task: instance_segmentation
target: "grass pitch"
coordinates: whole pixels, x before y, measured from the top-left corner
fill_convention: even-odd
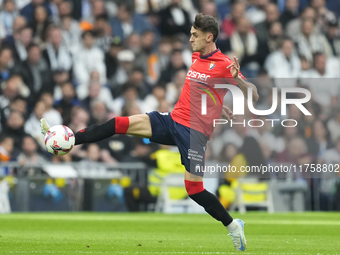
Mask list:
[[[235,252],[230,238],[223,225],[207,215],[185,215],[181,214],[169,215],[146,213],[134,214],[100,213],[16,213],[8,215],[0,215],[0,254],[154,254],[241,254]],[[235,213],[231,216],[242,218],[246,223],[245,231],[248,245],[248,249],[244,254],[340,254],[340,213],[316,213],[284,214],[250,213],[241,216]]]

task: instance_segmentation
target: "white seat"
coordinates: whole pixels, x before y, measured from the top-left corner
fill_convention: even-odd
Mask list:
[[[246,213],[246,207],[250,206],[253,207],[263,208],[267,208],[268,213],[274,213],[274,207],[273,198],[271,190],[271,182],[260,182],[256,179],[238,179],[238,185],[236,189],[236,199],[230,208],[231,211],[238,208],[240,213],[242,214]],[[254,186],[259,185],[264,184],[268,185],[266,189],[255,190],[256,188],[253,190],[245,188],[245,185]],[[256,200],[249,199],[249,197],[258,195],[264,195],[265,199],[261,200]],[[248,200],[244,198],[248,196]]]
[[[185,187],[183,174],[171,174],[164,178],[162,183],[161,186],[161,191],[156,203],[155,207],[155,211],[157,212],[172,213],[176,212],[175,208],[178,207],[182,207],[182,211],[180,212],[190,212],[191,208],[191,207],[195,206],[195,203],[188,197],[184,199],[178,200],[171,199],[170,196],[168,189],[170,187]]]

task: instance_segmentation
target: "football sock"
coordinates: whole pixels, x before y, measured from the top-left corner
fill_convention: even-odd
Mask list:
[[[236,230],[238,226],[236,222],[233,220],[230,224],[226,226],[227,230],[230,232],[232,232]]]
[[[126,134],[127,131],[129,126],[129,118],[127,117],[116,117],[100,125],[96,124],[90,126],[75,133],[75,145],[78,145],[86,143],[91,143],[99,141],[104,139],[110,137],[115,134]]]
[[[233,221],[233,219],[226,210],[220,202],[217,197],[203,188],[203,182],[199,182],[185,181],[185,185],[188,192],[189,197],[204,208],[207,213],[217,220],[222,222],[223,225],[226,226],[230,225]],[[195,192],[195,190],[200,192]]]

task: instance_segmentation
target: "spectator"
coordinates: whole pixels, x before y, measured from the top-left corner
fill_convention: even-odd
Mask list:
[[[150,84],[154,85],[156,81],[157,82],[158,75],[157,74],[157,68],[158,60],[157,55],[154,48],[155,48],[155,44],[157,41],[155,35],[151,30],[147,30],[142,34],[141,41],[141,45],[142,51],[146,57],[147,62],[147,66],[145,74],[146,76],[146,81]],[[145,66],[145,62],[143,66],[144,68]]]
[[[298,11],[299,4],[299,0],[286,0],[285,3],[285,9],[283,13],[280,16],[279,20],[282,25],[283,29],[285,29],[288,23],[293,20],[298,18],[299,16],[299,9]]]
[[[330,10],[327,9],[325,0],[311,0],[311,7],[313,7],[315,9],[317,17],[316,20],[322,30],[322,31],[326,31],[327,25],[329,21],[334,22],[336,22],[336,17],[334,13]]]
[[[90,108],[91,114],[90,125],[95,124],[101,124],[105,123],[108,119],[109,110],[107,108],[105,104],[105,103],[102,102],[97,100],[98,101],[93,101],[91,105],[91,110]]]
[[[60,29],[56,27],[51,27],[48,31],[48,43],[46,44],[46,48],[43,52],[43,56],[47,63],[50,69],[50,70],[54,71],[62,69],[64,70],[71,71],[72,65],[73,64],[71,56],[63,40],[62,34]]]
[[[269,52],[273,52],[280,49],[282,42],[283,38],[284,39],[282,26],[280,22],[276,21],[271,24],[269,28],[268,40],[267,44],[269,49]]]
[[[311,20],[315,25],[316,21],[316,13],[313,7],[307,6],[302,12],[300,16],[300,17],[297,18],[290,21],[286,26],[286,35],[290,37],[291,38],[293,38],[302,33],[302,29],[301,31],[303,21],[306,20]],[[314,26],[315,33],[319,33],[320,29],[318,26]]]
[[[314,68],[310,70],[306,71],[301,74],[301,83],[309,88],[311,92],[312,98],[319,104],[325,107],[324,111],[328,111],[330,106],[335,106],[338,102],[339,86],[340,84],[337,78],[339,77],[339,73],[334,70],[339,70],[340,65],[338,60],[332,61],[332,59],[328,59],[325,55],[317,52],[314,56]],[[332,79],[327,79],[327,83],[325,83],[325,78],[334,78]]]
[[[16,62],[25,61],[27,58],[27,53],[26,48],[30,43],[32,39],[32,32],[31,28],[27,27],[22,27],[24,28],[18,28],[20,29],[14,31],[13,37],[12,41],[9,37],[4,43],[4,45],[6,45],[10,47],[12,51],[13,57],[13,58]]]
[[[57,101],[62,99],[62,85],[65,83],[70,81],[70,75],[68,71],[63,69],[58,69],[53,72],[52,73],[53,77],[53,81],[50,87],[51,87],[52,90],[47,92],[51,92],[53,95],[54,101]]]
[[[325,151],[325,152],[322,157],[322,162],[328,164],[338,164],[340,161],[340,137],[338,137],[334,144],[335,144],[335,147],[329,149]],[[334,177],[336,177],[335,175]]]
[[[157,110],[159,108],[161,101],[165,99],[166,92],[163,86],[154,86],[152,92],[152,94],[149,94],[144,100],[144,108],[146,112],[149,112]]]
[[[119,3],[118,8],[117,17],[113,18],[110,22],[112,29],[112,33],[113,35],[121,40],[125,40],[128,36],[130,36],[132,32],[135,32],[139,34],[142,34],[145,30],[152,29],[151,25],[148,23],[144,17],[134,13],[134,10],[132,5],[126,2],[123,1]]]
[[[70,126],[71,130],[77,131],[82,129],[88,126],[89,121],[90,117],[89,115],[89,111],[87,111],[83,108],[78,106],[76,106],[72,108],[71,113],[71,121],[69,124],[69,128]]]
[[[186,45],[187,41],[186,42],[187,38],[183,36],[176,36],[172,41],[172,45],[173,51],[174,51],[178,50],[182,52],[182,57],[185,65],[188,69],[191,66],[192,62],[192,51],[191,47],[189,50],[188,45]]]
[[[12,35],[13,31],[13,26],[15,18],[18,16],[18,12],[16,9],[15,3],[14,0],[7,0],[3,1],[4,8],[0,13],[0,23],[2,23],[6,31],[6,36],[8,36]]]
[[[330,119],[327,124],[327,127],[330,133],[331,139],[334,144],[338,144],[337,143],[338,138],[340,138],[340,109],[336,108],[334,112],[335,112],[335,116]]]
[[[320,34],[316,34],[314,31],[314,25],[312,21],[310,20],[304,20],[302,23],[302,29],[301,27],[302,34],[296,35],[295,40],[297,44],[297,49],[300,55],[304,56],[311,64],[313,61],[313,54],[317,52],[321,52],[324,53],[327,42],[327,40],[324,35]]]
[[[230,143],[235,145],[238,149],[242,147],[244,138],[246,135],[246,128],[241,124],[237,125],[234,125],[230,128],[222,132],[222,134],[211,142],[213,153],[215,155],[219,155],[223,147],[223,144],[227,144]],[[239,123],[243,122],[244,118],[243,116],[237,115],[235,121],[235,122]],[[223,143],[221,142],[223,139]]]
[[[122,85],[126,83],[127,82],[129,78],[128,76],[131,72],[134,67],[134,63],[135,57],[134,53],[130,50],[121,50],[117,55],[118,63],[118,67],[115,73],[111,79],[110,81],[111,91],[114,98],[118,97],[121,94],[122,90]]]
[[[105,85],[106,81],[106,68],[104,64],[104,55],[102,51],[94,45],[94,36],[92,31],[85,31],[82,35],[83,45],[79,52],[76,55],[74,59],[74,70],[75,78],[79,84],[77,88],[77,93],[79,98],[83,99],[87,96],[88,92],[88,88],[90,79],[90,72],[97,71],[100,75],[100,83]]]
[[[132,50],[135,56],[134,67],[138,67],[144,70],[143,71],[146,75],[148,72],[148,67],[145,63],[149,62],[148,61],[148,55],[142,48],[142,42],[141,37],[140,35],[136,33],[132,33],[127,39],[127,45],[128,49]]]
[[[123,88],[123,92],[122,95],[115,100],[114,105],[115,112],[119,117],[119,115],[124,116],[129,116],[143,112],[145,112],[143,108],[143,101],[139,99],[138,98],[138,93],[137,88],[131,85],[128,85]],[[134,114],[128,114],[126,110],[130,110],[131,108],[131,112],[134,112]],[[124,108],[124,106],[128,106]]]
[[[32,43],[27,47],[28,58],[17,67],[16,71],[22,76],[23,80],[28,87],[30,91],[30,95],[28,101],[30,105],[34,105],[37,99],[43,91],[53,91],[53,88],[51,88],[51,73],[45,60],[41,57],[41,53],[40,49],[38,45]]]
[[[27,23],[31,23],[33,21],[34,17],[34,12],[36,7],[40,5],[42,5],[46,10],[47,16],[51,16],[51,11],[49,7],[49,3],[47,1],[41,0],[30,0],[32,1],[20,10],[20,15],[24,16],[27,22]]]
[[[269,4],[269,0],[254,0],[252,5],[250,7],[246,12],[246,16],[253,26],[254,25],[263,22],[266,18],[266,14],[265,9],[268,4]]]
[[[109,50],[105,53],[105,58],[106,72],[106,76],[108,80],[112,80],[111,79],[114,75],[118,67],[118,61],[117,56],[119,52],[123,49],[121,43],[118,43],[114,41],[112,42],[111,42]]]
[[[33,42],[34,42],[42,47],[43,46],[44,46],[47,40],[47,33],[48,27],[53,23],[48,19],[46,10],[44,6],[40,5],[35,7],[33,20],[30,25],[32,29],[33,33]]]
[[[12,52],[10,48],[4,47],[0,49],[0,82],[2,82],[8,80],[10,76],[12,71],[13,61],[12,56]]]
[[[51,11],[51,15],[50,19],[54,21],[57,21],[59,16],[59,12],[58,7],[63,1],[64,0],[53,0],[51,1],[49,6]]]
[[[95,45],[103,51],[105,52],[109,51],[110,47],[110,44],[112,39],[111,32],[111,28],[108,24],[106,15],[99,15],[101,16],[97,16],[95,22],[94,26],[95,38]]]
[[[114,101],[111,94],[109,89],[106,87],[101,86],[100,82],[95,80],[91,80],[90,82],[88,95],[82,102],[83,107],[87,110],[90,111],[91,106],[94,101],[99,101],[103,102],[110,111],[114,111]]]
[[[27,101],[22,97],[18,96],[12,100],[9,105],[2,109],[0,109],[0,133],[3,127],[5,126],[8,119],[12,111],[16,111],[22,114],[26,120],[27,112]]]
[[[101,162],[100,155],[100,148],[97,144],[93,143],[95,144],[89,144],[89,146],[87,148],[87,158],[86,156],[87,161],[92,162]]]
[[[174,76],[172,82],[166,84],[166,100],[172,105],[174,105],[178,100],[183,87],[185,82],[187,71],[184,69],[180,69],[182,70],[177,71]]]
[[[170,103],[169,105],[168,101],[165,100],[167,99],[161,99],[158,106],[157,111],[162,112],[170,112],[171,110]]]
[[[105,3],[101,0],[95,0],[91,2],[92,6],[91,11],[91,15],[88,15],[90,16],[83,18],[86,20],[93,24],[94,24],[96,20],[99,16],[103,16],[103,15],[107,16],[107,14],[105,8]]]
[[[308,153],[314,156],[319,160],[323,158],[326,151],[327,150],[333,147],[333,144],[332,144],[325,124],[320,120],[316,120],[313,124],[312,137],[308,139],[307,138],[307,143]]]
[[[265,21],[255,24],[254,27],[260,43],[265,43],[268,39],[269,30],[272,23],[273,23],[279,19],[279,11],[276,4],[270,3],[265,7],[266,18]]]
[[[240,19],[244,17],[245,15],[246,6],[244,2],[235,2],[233,6],[232,5],[232,10],[230,14],[227,16],[225,18],[222,23],[221,28],[223,32],[228,36],[226,37],[231,37],[234,32],[236,29],[237,24],[239,20]]]
[[[12,75],[7,81],[2,83],[1,86],[2,91],[2,95],[0,95],[0,109],[2,109],[9,105],[17,96],[21,96],[25,98],[29,96],[30,92],[29,90],[23,82],[20,76],[18,75]]]
[[[170,38],[164,37],[162,37],[161,41],[160,39],[158,50],[156,54],[157,54],[157,66],[155,66],[157,75],[157,82],[158,80],[161,72],[165,70],[168,66],[170,61],[170,57],[173,47],[171,44],[171,42]]]
[[[275,78],[298,78],[300,74],[301,70],[301,65],[300,61],[298,57],[294,51],[294,45],[291,39],[286,38],[282,41],[280,50],[274,52],[269,55],[266,60],[264,66],[270,77]],[[295,82],[289,81],[290,86],[295,86]],[[284,85],[287,85],[286,81]]]
[[[162,28],[161,31],[162,36],[173,36],[179,34],[183,34],[187,35],[188,32],[191,26],[191,21],[188,12],[184,10],[184,9],[180,7],[180,0],[171,0],[171,2],[169,6],[159,12],[160,20],[161,18],[160,27]]]
[[[61,1],[58,5],[58,17],[54,17],[54,23],[60,25],[61,21],[64,17],[70,17],[70,19],[76,21],[78,23],[72,16],[72,2],[70,1]]]
[[[63,120],[63,124],[66,125],[71,122],[71,111],[74,106],[80,106],[81,104],[77,98],[76,93],[73,86],[70,82],[66,82],[66,83],[62,85],[62,99],[58,101],[56,101],[55,105],[56,109],[60,112],[61,115]]]
[[[263,116],[262,115],[259,119],[263,121],[264,125],[260,126],[254,128],[249,131],[249,135],[253,137],[257,140],[258,143],[265,144],[271,152],[279,153],[283,151],[285,147],[285,145],[283,139],[278,138],[271,132],[270,123],[271,122],[266,121],[267,117]]]
[[[30,135],[38,142],[41,147],[41,148],[45,148],[45,144],[44,141],[43,136],[40,131],[40,120],[43,116],[44,112],[46,111],[46,107],[44,102],[42,101],[38,101],[35,105],[34,109],[27,121],[25,122],[24,129],[25,133],[29,134]]]
[[[81,30],[80,31],[79,23],[70,16],[63,16],[61,19],[61,27],[63,40],[66,46],[68,51],[74,54],[79,51],[80,46]]]
[[[213,16],[218,22],[220,25],[222,22],[222,21],[218,11],[218,7],[216,3],[211,1],[204,1],[201,8],[201,12],[205,15]]]
[[[2,134],[7,137],[11,137],[14,141],[13,157],[14,156],[15,158],[19,154],[21,147],[23,138],[27,135],[24,130],[25,119],[23,117],[21,113],[17,112],[13,111],[15,112],[11,112],[3,131]]]
[[[53,97],[51,93],[46,92],[41,95],[40,100],[42,100],[45,104],[45,110],[43,114],[43,118],[45,118],[48,123],[52,126],[58,125],[62,125],[63,121],[61,116],[59,112],[53,107],[54,103]]]
[[[329,22],[327,28],[326,35],[325,35],[327,40],[325,52],[328,57],[340,57],[340,44],[339,31],[339,27],[337,23],[335,22]]]
[[[38,150],[38,146],[36,142],[32,136],[26,136],[23,138],[22,151],[19,155],[17,160],[21,165],[30,164],[42,164],[46,162],[46,160],[39,154]]]
[[[182,69],[187,69],[187,68],[183,60],[182,54],[181,50],[174,50],[171,55],[170,62],[167,69],[166,69],[161,73],[160,82],[164,85],[170,82],[171,82],[173,75],[178,71]]]
[[[232,35],[230,39],[230,51],[234,52],[239,59],[240,64],[243,68],[242,73],[248,77],[252,77],[257,76],[252,73],[257,71],[258,67],[256,60],[256,55],[258,46],[258,42],[255,32],[251,29],[250,22],[245,18],[239,18],[236,29]]]
[[[11,160],[11,155],[14,145],[14,141],[11,137],[1,136],[0,139],[0,162],[7,162]]]
[[[22,16],[17,16],[14,20],[12,26],[12,30],[11,34],[8,34],[5,39],[4,42],[5,43],[11,45],[15,44],[14,43],[14,34],[18,32],[20,30],[27,25],[26,19]]]
[[[230,143],[229,143],[224,145],[218,157],[218,162],[223,163],[230,164],[230,163],[234,157],[238,154],[238,149],[234,144]]]
[[[144,99],[148,93],[150,93],[151,90],[148,84],[146,83],[144,74],[142,69],[138,68],[134,68],[130,74],[129,77],[129,81],[124,86],[129,85],[133,86],[137,89],[138,95],[138,96],[140,99]]]
[[[286,149],[282,152],[277,155],[275,161],[278,163],[282,163],[301,164],[307,164],[312,162],[313,161],[313,157],[312,156],[308,154],[308,148],[304,139],[298,136],[294,137],[292,137],[292,138],[288,143],[288,145]]]

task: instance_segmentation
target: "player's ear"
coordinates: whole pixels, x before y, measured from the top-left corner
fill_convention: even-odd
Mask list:
[[[207,40],[206,38],[207,42],[208,43],[209,43],[213,41],[213,35],[210,33],[207,34]]]

